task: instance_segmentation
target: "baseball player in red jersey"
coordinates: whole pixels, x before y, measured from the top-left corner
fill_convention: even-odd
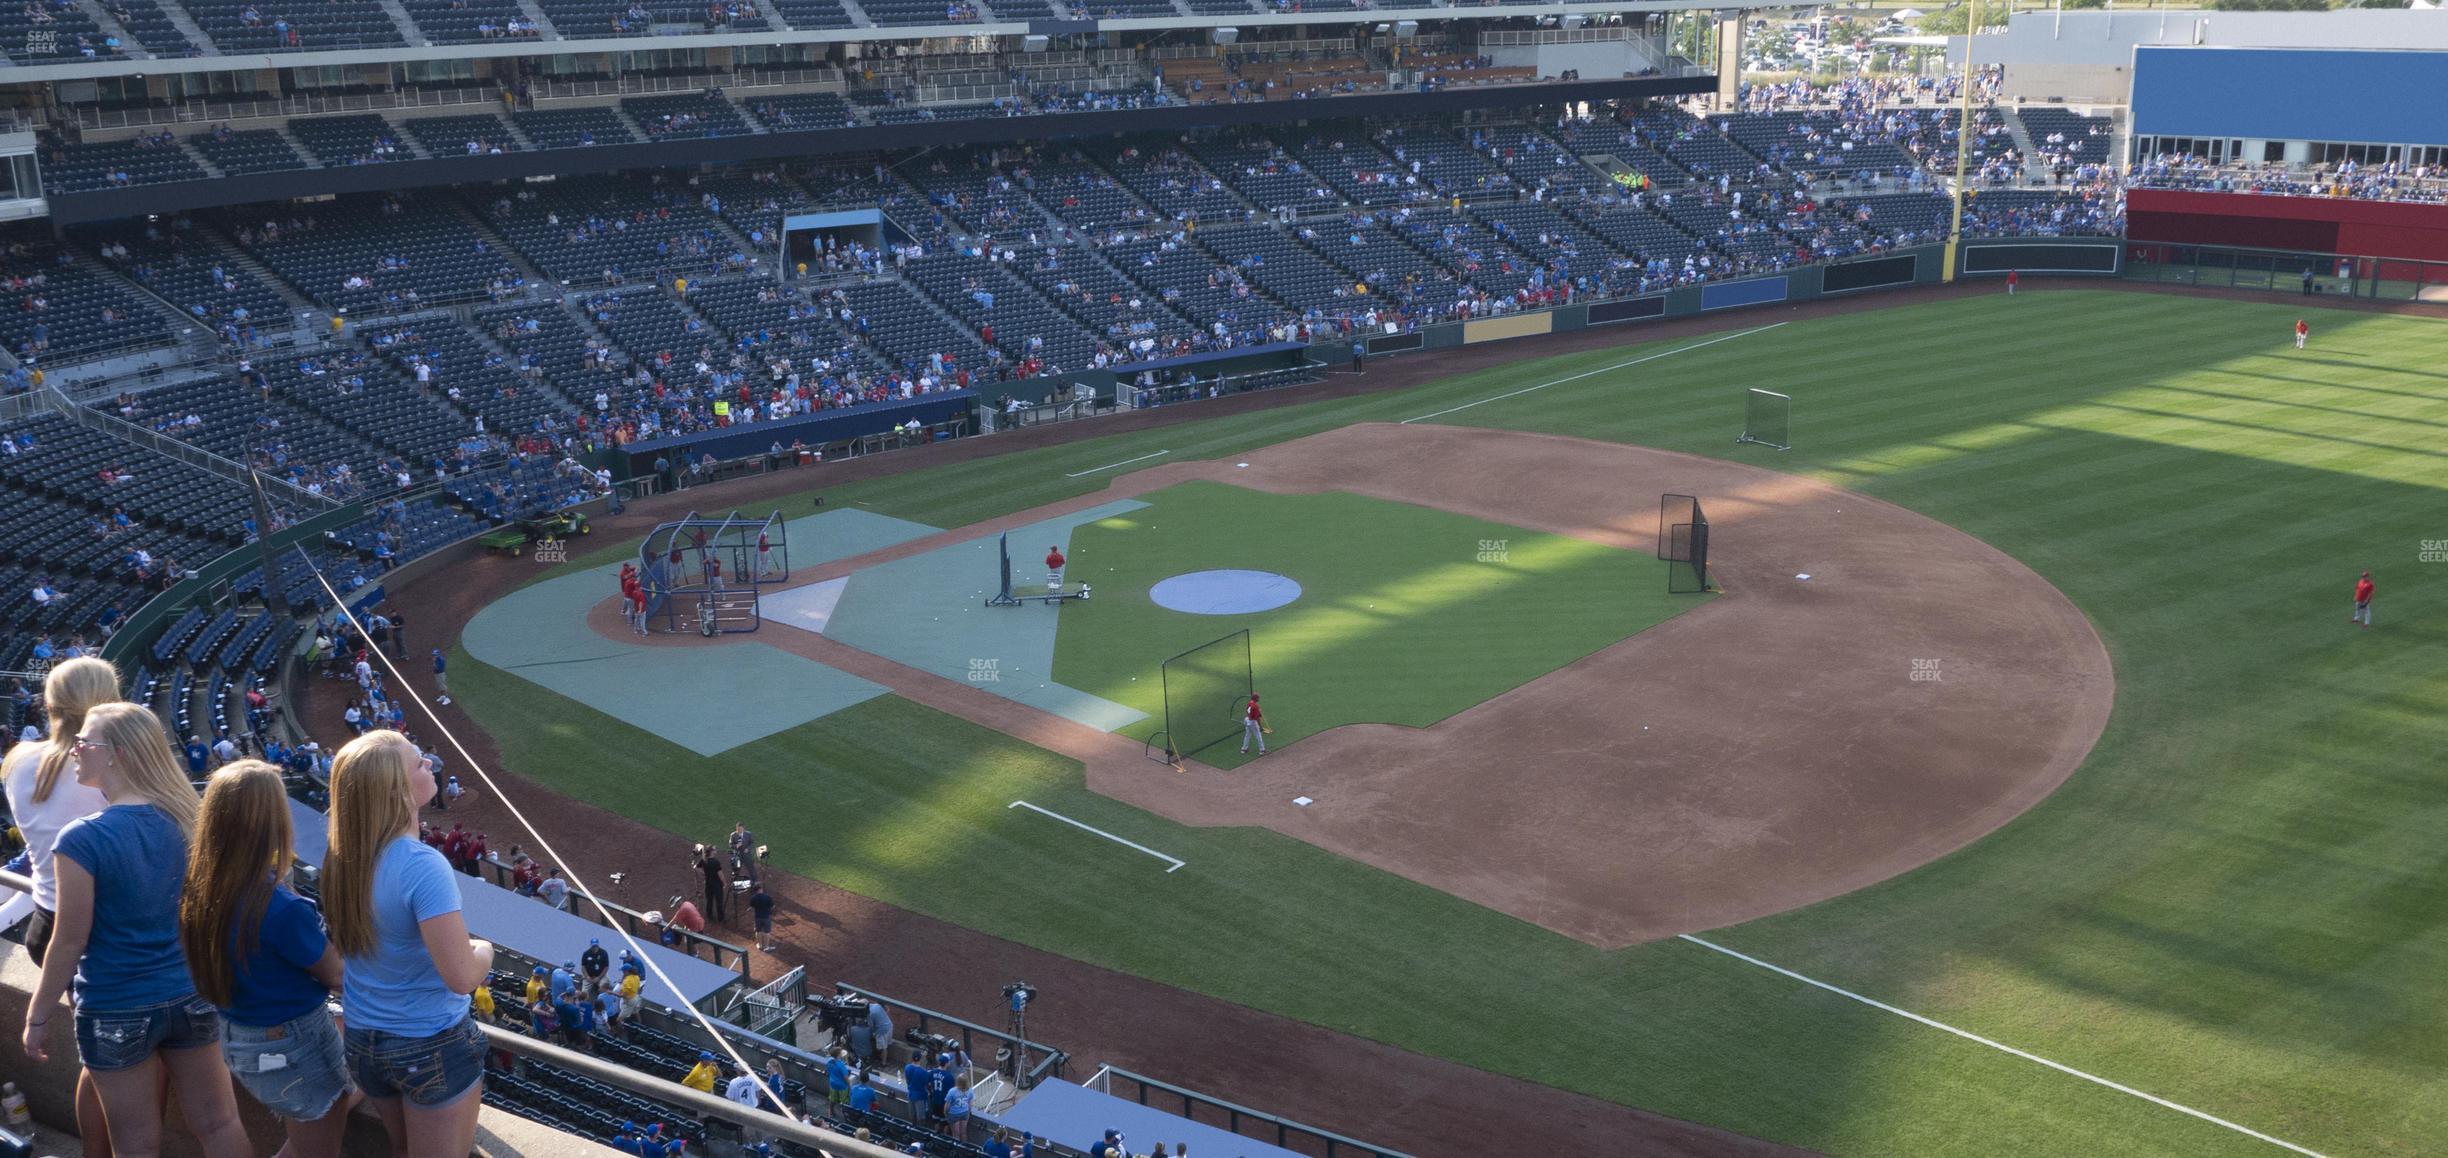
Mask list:
[[[2349,621],[2365,627],[2372,626],[2371,602],[2376,588],[2369,572],[2365,570],[2354,587],[2354,611]]]
[[[1059,592],[1062,584],[1061,573],[1067,561],[1058,546],[1050,546],[1045,561],[1047,572],[1047,589],[1049,593]]]
[[[764,579],[778,574],[773,562],[768,531],[760,530],[756,544],[756,574],[758,579]]]
[[[2305,348],[2309,330],[2308,323],[2305,319],[2299,318],[2296,322],[2294,328],[2295,348],[2300,349]]]
[[[2006,278],[2006,285],[2007,291],[2010,296],[2015,293],[2019,282],[2019,272],[2011,269]]]
[[[1244,754],[1249,753],[1251,740],[1255,739],[1260,755],[1266,751],[1263,717],[1258,694],[1253,692],[1249,697],[1243,714],[1244,734],[1240,751]]]

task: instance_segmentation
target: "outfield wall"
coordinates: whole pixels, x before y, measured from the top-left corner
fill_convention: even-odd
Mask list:
[[[2127,193],[2128,239],[2137,242],[2243,247],[2419,261],[2448,261],[2448,205],[2407,202],[2145,188],[2135,188]]]
[[[1572,304],[1540,313],[1426,326],[1415,332],[1373,336],[1367,339],[1371,356],[1453,348],[1493,340],[1604,327],[1638,330],[1646,322],[1775,305],[1792,305],[1874,291],[1940,283],[1944,276],[1945,246],[1926,245],[1789,270],[1767,276],[1678,288],[1636,298]],[[2122,270],[2123,240],[2113,237],[1982,238],[1962,243],[1958,257],[1958,277],[2002,277],[2010,269],[2064,276],[2117,276]],[[1312,358],[1332,365],[1349,362],[1349,351],[1332,344],[1312,347]]]

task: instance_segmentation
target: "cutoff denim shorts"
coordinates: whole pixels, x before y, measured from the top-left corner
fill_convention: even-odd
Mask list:
[[[212,1005],[192,994],[172,1001],[135,1009],[99,1010],[78,1007],[74,1019],[80,1061],[90,1072],[113,1072],[139,1066],[158,1051],[185,1049],[214,1044],[218,1040],[220,1016]]]
[[[402,1098],[421,1107],[441,1107],[478,1088],[484,1071],[485,1038],[472,1015],[450,1029],[427,1037],[408,1037],[349,1025],[345,1032],[345,1049],[351,1078],[371,1098]]]
[[[221,1034],[223,1056],[232,1075],[253,1098],[282,1118],[309,1122],[324,1117],[351,1088],[341,1036],[328,1009],[320,1007],[282,1025],[267,1027],[240,1025],[224,1017]]]

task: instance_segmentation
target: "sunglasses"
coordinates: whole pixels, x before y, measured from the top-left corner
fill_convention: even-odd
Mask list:
[[[79,736],[73,738],[72,748],[77,750],[92,749],[107,749],[115,746],[110,743]]]

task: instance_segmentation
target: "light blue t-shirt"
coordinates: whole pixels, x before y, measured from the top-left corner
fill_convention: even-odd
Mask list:
[[[55,855],[72,861],[95,879],[91,935],[75,976],[74,996],[80,1009],[111,1011],[141,1009],[193,996],[195,989],[178,936],[177,918],[190,841],[175,821],[149,803],[116,805],[66,824],[55,845]]]
[[[422,937],[421,922],[463,909],[457,877],[441,852],[404,835],[382,849],[372,882],[376,950],[367,956],[344,958],[343,1007],[347,1026],[413,1037],[433,1036],[456,1025],[469,1015],[470,997],[448,990],[435,968]]]

